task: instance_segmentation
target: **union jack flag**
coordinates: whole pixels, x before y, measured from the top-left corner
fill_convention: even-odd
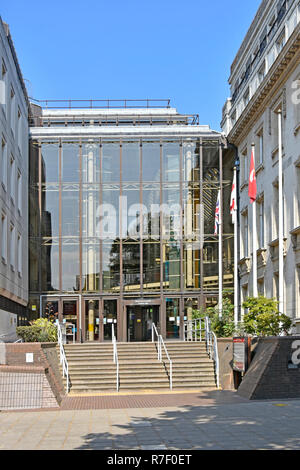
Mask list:
[[[219,219],[220,213],[219,209],[220,207],[220,189],[218,192],[218,196],[217,201],[215,213],[215,220],[214,235],[216,236],[218,233],[218,229],[220,221]]]

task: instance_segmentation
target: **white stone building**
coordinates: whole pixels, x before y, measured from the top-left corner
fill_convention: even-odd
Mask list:
[[[239,226],[240,240],[239,249],[240,305],[247,296],[253,295],[253,252],[252,210],[248,194],[248,184],[251,153],[251,146],[255,143],[255,160],[257,184],[257,209],[256,214],[257,232],[257,262],[258,294],[279,299],[279,175],[282,174],[283,188],[283,294],[283,311],[295,320],[296,331],[300,332],[300,5],[299,0],[279,1],[263,0],[251,25],[231,66],[229,81],[231,88],[231,96],[224,105],[221,125],[230,143],[237,147],[240,162],[239,177]],[[279,152],[278,135],[278,110],[282,116],[282,172],[278,171]]]
[[[12,341],[16,337],[15,330],[17,322],[21,323],[26,311],[28,300],[28,99],[24,83],[14,47],[10,34],[8,25],[2,21],[0,16],[0,140],[0,210],[1,214],[0,241],[1,254],[0,259],[0,341]]]

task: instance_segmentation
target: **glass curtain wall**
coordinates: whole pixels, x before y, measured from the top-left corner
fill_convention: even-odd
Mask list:
[[[194,292],[205,295],[216,295],[218,288],[218,238],[214,234],[214,221],[217,198],[220,187],[220,161],[219,140],[179,139],[141,139],[133,141],[112,141],[105,139],[68,142],[63,140],[31,142],[30,167],[30,287],[32,294],[56,292],[63,294],[77,293],[115,295],[160,293],[164,296]],[[232,163],[224,160],[222,180],[224,220],[223,253],[224,286],[231,288],[233,283],[233,228],[230,221],[229,205],[232,176]],[[170,306],[169,331],[176,331],[177,315],[172,315]]]

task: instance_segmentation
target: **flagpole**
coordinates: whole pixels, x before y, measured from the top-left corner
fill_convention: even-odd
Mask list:
[[[234,179],[233,179],[235,187],[234,190],[234,205],[233,212],[234,234],[234,320],[235,326],[238,326],[238,235],[237,212],[237,180],[236,176],[237,170],[234,166]]]
[[[223,172],[222,151],[222,147],[220,144],[219,151],[219,165],[220,177],[219,175],[220,181],[219,214],[219,240],[218,244],[219,252],[219,270],[218,268],[219,276],[219,318],[222,318],[223,304],[223,271],[222,246],[223,224],[223,196],[222,192]]]
[[[253,248],[252,263],[253,285],[253,297],[257,297],[258,295],[257,282],[257,231],[256,210],[256,200],[254,200],[252,206],[252,236]],[[254,164],[255,166],[255,144],[252,144],[252,148]]]

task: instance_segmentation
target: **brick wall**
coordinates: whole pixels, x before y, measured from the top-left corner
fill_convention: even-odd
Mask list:
[[[300,340],[299,336],[277,337],[263,338],[259,339],[251,365],[244,377],[238,391],[240,395],[249,399],[277,399],[300,398],[300,368],[296,365],[292,364],[291,358],[294,351],[293,347],[295,342]]]
[[[0,405],[2,402],[2,408],[8,408],[13,409],[13,402],[16,408],[41,408],[57,407],[61,403],[62,397],[65,393],[59,369],[59,361],[55,343],[18,343],[12,344],[7,343],[5,346],[5,355],[2,354],[2,360],[5,356],[5,364],[0,365]],[[31,356],[32,362],[27,362],[28,358],[28,352]]]

